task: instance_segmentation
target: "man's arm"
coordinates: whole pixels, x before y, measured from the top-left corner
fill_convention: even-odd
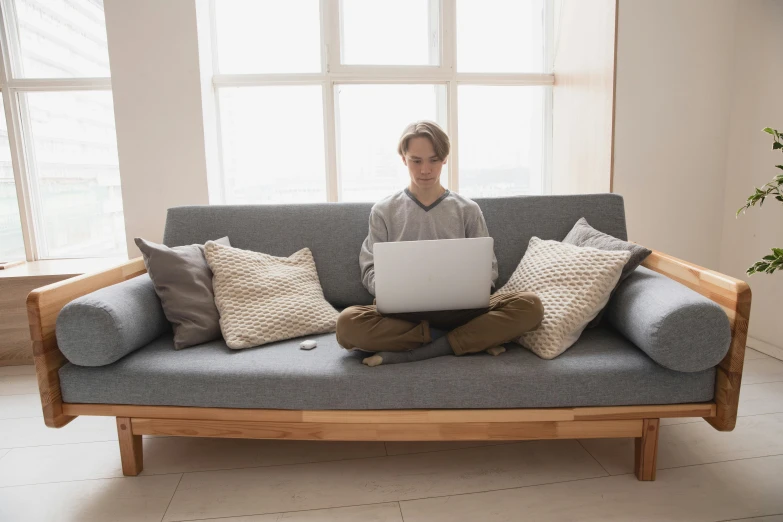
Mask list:
[[[490,237],[483,214],[480,209],[477,208],[477,214],[472,219],[468,219],[468,223],[466,225],[466,238],[471,238]],[[493,249],[492,272],[492,286],[495,287],[495,284],[498,277],[498,269],[497,260]]]
[[[375,292],[374,257],[373,249],[375,243],[388,241],[388,231],[385,222],[375,211],[371,211],[369,219],[369,233],[362,246],[359,259],[361,271],[362,282],[366,289],[374,296]]]

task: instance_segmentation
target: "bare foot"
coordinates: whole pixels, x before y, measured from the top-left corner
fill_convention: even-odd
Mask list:
[[[500,354],[505,352],[506,348],[502,346],[498,346],[487,349],[486,352],[494,356],[500,355]]]
[[[382,364],[383,360],[381,356],[376,354],[370,357],[363,359],[362,363],[368,366],[373,367]]]

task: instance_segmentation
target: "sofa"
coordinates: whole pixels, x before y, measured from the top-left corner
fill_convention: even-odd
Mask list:
[[[736,420],[751,297],[747,283],[655,251],[617,288],[598,327],[588,328],[568,351],[553,360],[544,360],[518,345],[508,343],[506,352],[496,357],[486,353],[371,368],[360,363],[364,354],[340,349],[333,333],[314,336],[319,346],[311,351],[299,350],[300,338],[242,350],[230,350],[222,340],[174,351],[171,332],[141,257],[100,273],[87,274],[34,290],[27,299],[35,364],[46,426],[59,429],[79,415],[116,416],[123,472],[134,476],[142,470],[142,435],[310,440],[377,441],[510,440],[633,437],[636,441],[635,470],[639,480],[654,480],[659,420],[672,417],[702,417],[717,430],[731,431]],[[283,257],[308,246],[314,257],[325,298],[337,309],[374,301],[361,283],[357,256],[367,231],[370,202],[255,206],[187,206],[168,210],[163,241],[168,246],[189,245],[227,236],[235,247]],[[477,198],[494,241],[499,270],[498,289],[507,281],[519,263],[531,238],[562,240],[579,218],[585,217],[596,230],[627,240],[624,200],[615,194]]]

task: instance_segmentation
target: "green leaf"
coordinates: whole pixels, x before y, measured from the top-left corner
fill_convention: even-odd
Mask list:
[[[773,253],[778,257],[783,257],[783,248],[772,248]]]
[[[775,167],[783,170],[783,165],[775,165]]]
[[[783,148],[783,143],[778,142],[774,142],[776,143],[773,143],[773,150],[775,150]]]
[[[768,255],[763,257],[763,260],[770,261],[774,261],[776,260],[776,256],[772,255]]]
[[[774,198],[777,200],[783,202],[783,195],[779,195]]]
[[[773,136],[775,131],[771,128],[768,127],[763,129],[763,132],[767,133]]]

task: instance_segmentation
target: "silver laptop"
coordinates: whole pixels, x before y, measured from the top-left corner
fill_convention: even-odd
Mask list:
[[[466,239],[431,240],[375,243],[374,250],[376,304],[382,314],[488,308],[492,282],[493,238],[471,238]]]

